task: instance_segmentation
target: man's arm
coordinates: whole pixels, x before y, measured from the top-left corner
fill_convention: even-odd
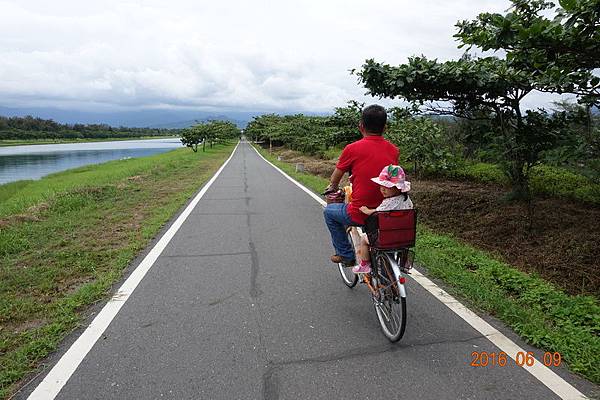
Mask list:
[[[332,174],[330,178],[330,183],[328,187],[328,188],[333,190],[337,190],[340,182],[345,172],[338,168],[336,168]]]
[[[353,162],[353,158],[351,150],[351,145],[347,145],[343,150],[336,164],[336,167],[332,174],[330,178],[330,183],[327,190],[331,190],[334,191],[338,189],[341,180],[346,171],[350,171]]]

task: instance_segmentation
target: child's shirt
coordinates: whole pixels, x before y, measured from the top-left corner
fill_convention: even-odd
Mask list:
[[[404,194],[400,194],[402,195],[386,198],[382,202],[376,209],[376,211],[385,211],[398,210],[411,209],[413,208],[413,204],[409,196],[407,195],[405,200]]]

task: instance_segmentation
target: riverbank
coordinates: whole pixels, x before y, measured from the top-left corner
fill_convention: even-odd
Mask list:
[[[81,139],[47,139],[25,140],[0,140],[0,147],[27,145],[56,144],[68,144],[77,143],[98,142],[121,141],[136,140],[159,139],[173,139],[179,136],[142,136],[140,137],[118,138],[101,138],[95,139],[91,138]]]
[[[446,201],[437,202],[439,192],[425,188],[421,189],[421,183],[413,180],[413,198],[419,211],[420,222],[417,237],[416,260],[429,276],[443,281],[447,290],[472,309],[497,317],[509,326],[527,342],[548,352],[558,352],[573,372],[579,373],[595,383],[600,383],[600,305],[597,297],[586,295],[570,295],[535,274],[522,273],[496,252],[492,253],[473,246],[458,235],[448,233],[446,225],[442,227],[437,222],[444,219],[454,220],[455,214],[463,213],[463,222],[459,226],[464,229],[469,223],[475,229],[481,229],[481,222],[490,221],[480,216],[465,217],[464,213],[483,208],[483,200],[469,205],[469,201],[460,201],[454,209],[446,206],[452,203],[452,194],[470,193],[463,188],[454,187],[442,193],[441,198]],[[303,156],[302,160],[292,157],[293,151],[271,153],[256,146],[266,158],[290,175],[317,193],[321,192],[327,185],[333,166],[322,161]],[[302,162],[307,173],[296,173],[294,162]],[[565,274],[573,273],[572,268],[565,270],[565,266],[558,265],[559,270]],[[492,226],[503,226],[493,220]],[[427,190],[437,196],[428,196]],[[568,244],[572,238],[563,238]],[[277,160],[278,154],[282,156],[282,160]],[[596,222],[592,219],[591,227]]]
[[[217,146],[204,152],[194,153],[187,149],[180,149],[149,157],[116,161],[74,169],[51,175],[38,181],[21,181],[0,186],[0,398],[7,398],[21,384],[20,380],[38,366],[39,361],[55,350],[59,342],[86,317],[88,306],[106,298],[112,285],[120,279],[131,260],[146,246],[159,230],[177,211],[214,173],[234,149],[231,144]]]

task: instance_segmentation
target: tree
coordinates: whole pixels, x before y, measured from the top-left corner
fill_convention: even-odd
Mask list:
[[[212,133],[211,140],[211,148],[212,146],[212,141],[218,143],[222,143],[228,140],[236,138],[240,136],[241,132],[239,128],[232,122],[228,121],[211,121],[209,124],[209,129]]]
[[[447,145],[442,127],[434,122],[431,118],[416,118],[398,113],[399,109],[387,110],[391,117],[389,120],[386,136],[389,140],[400,147],[402,156],[413,165],[413,172],[417,174],[421,173],[423,169],[436,170],[436,171],[448,169],[452,164],[453,155],[450,152]]]
[[[199,123],[189,128],[184,129],[181,135],[181,139],[182,143],[196,152],[199,144],[202,143],[202,150],[205,151],[207,141],[211,149],[215,142],[220,143],[239,137],[240,131],[234,123],[228,121],[212,120],[207,122]]]
[[[198,145],[203,141],[202,134],[202,129],[196,125],[192,127],[183,129],[181,133],[181,139],[182,144],[186,146],[192,148],[193,152],[197,152]]]
[[[268,127],[272,125],[280,122],[281,117],[275,114],[263,114],[265,115],[255,116],[248,124],[245,131],[246,135],[252,139],[250,140],[256,141],[270,139],[270,135],[267,135],[267,131]]]
[[[584,103],[597,104],[600,99],[600,77],[594,75],[593,70],[600,67],[600,0],[559,0],[561,7],[556,12],[555,18],[551,20],[542,15],[544,11],[555,7],[554,2],[541,0],[513,0],[512,10],[507,15],[482,13],[474,21],[460,21],[457,25],[460,31],[454,36],[464,43],[460,46],[476,46],[484,50],[502,50],[506,52],[506,59],[512,65],[530,74],[535,88],[540,91],[579,94]]]
[[[578,65],[576,51],[568,52],[579,44],[593,46],[588,37],[596,37],[596,33],[583,34],[590,30],[580,22],[595,18],[592,26],[597,27],[598,13],[594,14],[585,6],[559,10],[557,17],[550,25],[540,13],[552,3],[541,1],[512,0],[513,10],[504,16],[496,14],[481,14],[475,22],[458,22],[459,32],[456,36],[463,45],[477,46],[483,49],[502,49],[507,53],[504,59],[495,56],[476,58],[466,54],[458,60],[442,62],[422,56],[409,58],[408,63],[394,67],[368,59],[357,75],[372,95],[394,98],[401,97],[419,106],[425,106],[423,111],[475,120],[482,119],[492,122],[495,128],[494,139],[502,151],[497,155],[512,183],[514,197],[529,198],[529,174],[533,166],[538,163],[542,152],[554,147],[566,121],[565,115],[560,113],[550,114],[543,110],[522,110],[521,102],[526,95],[535,90],[571,92],[593,100],[598,82],[592,73],[595,57],[588,57]],[[543,49],[534,50],[525,43],[533,44],[522,39],[517,32],[526,32],[531,39],[545,31],[544,25],[554,36],[569,31],[571,41],[568,48],[562,48],[558,58],[544,53]],[[600,0],[579,0],[578,3],[598,3]],[[507,35],[513,37],[513,42],[504,39]],[[585,12],[585,16],[573,14]]]
[[[346,144],[360,139],[361,135],[358,129],[362,108],[363,110],[365,104],[353,100],[347,102],[347,107],[339,107],[335,108],[334,115],[330,117],[329,124],[335,128],[331,140],[334,144]]]
[[[269,142],[269,147],[285,145],[291,149],[300,151],[309,154],[322,156],[329,145],[333,144],[331,139],[334,129],[330,124],[329,118],[325,117],[307,116],[302,114],[279,116],[281,115],[269,114],[256,117],[248,125],[245,130],[246,135],[250,136],[255,140]]]

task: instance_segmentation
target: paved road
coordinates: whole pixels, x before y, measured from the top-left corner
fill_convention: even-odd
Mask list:
[[[331,253],[329,237],[323,222],[321,206],[260,158],[248,144],[242,143],[229,163],[205,195],[100,339],[88,354],[59,394],[58,399],[405,399],[474,399],[557,398],[554,394],[527,372],[517,367],[469,367],[472,351],[500,351],[485,338],[414,282],[409,285],[409,319],[405,336],[399,344],[390,345],[381,333],[365,288],[347,289],[340,281],[337,271],[327,260]]]

